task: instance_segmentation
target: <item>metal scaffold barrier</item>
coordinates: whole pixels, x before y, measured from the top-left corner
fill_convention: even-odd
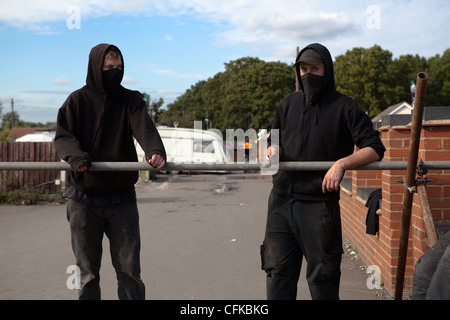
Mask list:
[[[211,164],[205,163],[180,163],[168,162],[161,171],[203,171],[207,170],[216,171],[260,170],[308,171],[323,170],[327,170],[332,166],[334,162],[282,162],[274,164],[262,163],[215,163]],[[0,170],[71,170],[69,164],[65,162],[0,162]],[[93,162],[89,170],[92,171],[157,171],[146,162]],[[380,161],[360,166],[351,170],[407,170],[407,162],[399,161]],[[433,170],[450,169],[450,161],[424,161],[422,165],[424,169]]]

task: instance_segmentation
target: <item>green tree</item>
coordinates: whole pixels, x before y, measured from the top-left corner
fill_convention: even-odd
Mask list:
[[[174,126],[174,123],[178,123],[182,127],[194,127],[194,120],[202,120],[204,116],[203,112],[201,116],[198,109],[203,107],[204,103],[203,99],[201,95],[201,91],[206,82],[204,79],[191,86],[184,94],[180,96],[172,103],[168,105],[166,110],[162,111],[160,119],[160,122],[168,125],[169,126]],[[196,114],[198,115],[196,118]]]
[[[337,90],[351,97],[372,117],[376,115],[391,105],[398,102],[397,97],[403,90],[402,85],[396,83],[395,76],[393,69],[392,53],[382,49],[379,45],[375,45],[369,49],[361,48],[354,48],[343,55],[337,56],[334,63],[336,86]]]
[[[212,127],[224,132],[226,128],[257,129],[270,128],[272,119],[277,106],[284,97],[295,90],[295,72],[293,66],[278,62],[265,62],[257,58],[245,57],[224,64],[225,70],[206,80],[199,81],[180,96],[161,113],[160,121],[171,126],[176,122],[183,127],[193,127],[195,121],[201,121],[208,117],[212,122]],[[410,82],[415,80],[419,72],[428,72],[428,77],[426,105],[450,105],[450,49],[446,50],[442,56],[437,55],[428,59],[410,53],[393,60],[391,51],[383,50],[378,44],[368,48],[354,48],[343,55],[337,56],[334,63],[336,86],[337,90],[352,97],[372,118],[388,107],[403,101],[411,102]]]
[[[438,55],[438,54],[428,59],[429,69],[427,70],[428,78],[427,84],[426,103],[427,106],[450,106],[450,49],[447,49],[442,56]]]
[[[173,121],[177,121],[182,126],[192,127],[195,120],[202,120],[207,116],[212,122],[212,127],[224,131],[229,128],[234,129],[240,128],[244,130],[251,128],[256,130],[270,127],[274,112],[281,101],[287,94],[295,90],[295,72],[293,67],[280,62],[265,62],[257,58],[247,57],[225,63],[225,71],[219,73],[205,81],[200,81],[189,89],[173,103],[167,106],[167,110],[160,117],[169,124]]]
[[[160,97],[159,99],[152,100],[150,106],[151,113],[154,122],[159,122],[160,116],[162,112],[161,107],[162,107],[164,103],[164,99]]]
[[[145,100],[147,107],[147,111],[150,116],[155,123],[159,122],[159,119],[162,111],[161,108],[162,107],[164,103],[164,99],[160,97],[159,99],[151,99],[150,95],[144,92],[143,94],[142,92],[143,99]]]
[[[394,80],[396,85],[399,89],[397,90],[396,95],[397,103],[403,101],[412,102],[412,96],[410,88],[411,81],[416,81],[418,73],[426,71],[429,67],[428,64],[427,59],[418,55],[413,55],[409,54],[407,55],[403,55],[393,61],[392,71],[394,75]]]
[[[10,129],[13,127],[13,123],[14,123],[14,127],[21,127],[22,122],[23,123],[20,119],[19,114],[15,111],[11,112],[9,112],[4,114],[2,118],[2,128],[5,129]]]

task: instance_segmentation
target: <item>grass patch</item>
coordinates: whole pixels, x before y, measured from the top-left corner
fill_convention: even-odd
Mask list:
[[[0,192],[0,204],[11,205],[31,205],[36,204],[39,200],[39,193],[35,188],[31,187],[25,187],[24,189],[12,191],[4,191]]]
[[[28,186],[20,190],[8,191],[0,191],[0,205],[34,205],[40,202],[44,202],[57,204],[61,204],[65,203],[62,192],[55,194],[43,194],[39,193],[38,189],[32,186]]]

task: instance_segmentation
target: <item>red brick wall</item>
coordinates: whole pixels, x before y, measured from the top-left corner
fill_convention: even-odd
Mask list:
[[[352,246],[357,249],[358,253],[368,265],[377,265],[381,271],[382,283],[387,291],[393,293],[395,286],[395,282],[402,214],[404,186],[401,179],[406,178],[406,170],[369,170],[367,171],[354,171],[345,175],[352,178],[352,191],[341,190],[341,209],[343,233]],[[450,161],[450,121],[438,123],[424,122],[422,126],[419,156],[423,161]],[[411,220],[410,237],[405,274],[405,291],[411,291],[415,262],[429,249],[422,217],[422,208],[417,194],[414,194]],[[434,221],[450,221],[450,170],[430,170],[424,177],[434,180],[426,185],[429,202]],[[381,138],[387,149],[383,161],[407,161],[410,141],[410,126],[400,126],[398,127],[386,127],[380,128]],[[382,209],[379,218],[379,232],[374,236],[365,233],[367,209],[365,203],[367,199],[363,199],[358,196],[358,188],[382,188]]]

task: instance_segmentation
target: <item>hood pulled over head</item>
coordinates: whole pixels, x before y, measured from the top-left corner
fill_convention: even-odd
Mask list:
[[[314,92],[315,95],[330,93],[336,91],[335,86],[333,64],[330,52],[326,47],[318,43],[312,43],[301,50],[296,57],[295,66],[297,76],[301,90],[306,93],[306,91],[310,92],[315,89],[320,88],[320,92]],[[312,65],[317,65],[323,62],[325,67],[325,72],[323,77],[316,76],[309,74],[303,75],[311,86],[311,87],[305,89],[300,72],[300,62],[303,61]]]
[[[124,70],[124,64],[123,57],[119,49],[115,46],[110,44],[102,43],[92,48],[89,55],[89,60],[87,73],[86,82],[87,87],[96,92],[101,94],[105,94],[113,88],[119,85],[123,78]],[[109,49],[113,49],[119,53],[122,60],[122,70],[114,69],[103,72],[103,65],[106,53]]]

